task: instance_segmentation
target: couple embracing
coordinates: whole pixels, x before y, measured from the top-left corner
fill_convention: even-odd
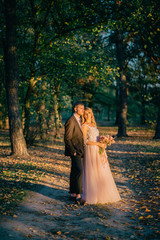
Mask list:
[[[74,112],[72,116],[66,121],[65,126],[65,134],[64,138],[65,144],[65,155],[70,156],[71,160],[70,185],[70,196],[77,204],[84,205],[84,203],[92,204],[105,203],[112,203],[121,200],[111,172],[106,153],[105,151],[101,155],[99,149],[105,149],[106,145],[98,141],[99,133],[96,124],[94,116],[91,108],[84,108],[84,104],[81,102],[77,102],[74,106]]]

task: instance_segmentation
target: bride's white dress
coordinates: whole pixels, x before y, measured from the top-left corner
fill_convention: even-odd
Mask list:
[[[95,145],[87,145],[86,143],[85,148],[84,166],[83,183],[83,198],[86,202],[90,204],[105,203],[112,203],[121,200],[121,199],[116,186],[111,172],[106,153],[105,151],[101,156],[99,153],[99,147]],[[87,134],[87,140],[89,141],[96,142],[100,133],[96,127],[91,127],[87,125],[90,128]]]

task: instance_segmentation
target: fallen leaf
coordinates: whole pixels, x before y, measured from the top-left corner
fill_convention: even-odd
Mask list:
[[[145,212],[150,212],[152,211],[146,208]]]
[[[59,231],[58,230],[57,235],[61,235],[61,231]]]

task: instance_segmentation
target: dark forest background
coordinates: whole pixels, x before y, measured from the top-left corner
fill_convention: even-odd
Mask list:
[[[110,124],[118,126],[117,136],[127,136],[127,126],[132,125],[144,125],[155,129],[155,138],[160,139],[160,79],[159,75],[160,69],[160,0],[111,0],[105,1],[101,0],[73,0],[69,1],[65,0],[16,0],[1,0],[0,15],[0,129],[10,129],[11,153],[17,155],[27,155],[27,145],[32,145],[36,137],[46,138],[49,131],[54,130],[55,137],[58,137],[59,130],[71,113],[73,103],[78,100],[83,101],[86,106],[92,107],[98,122],[106,126]]]

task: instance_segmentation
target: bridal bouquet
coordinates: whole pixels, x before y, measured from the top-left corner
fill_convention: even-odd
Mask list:
[[[113,143],[115,143],[115,140],[113,139],[116,139],[109,135],[104,136],[106,135],[102,135],[100,136],[99,137],[99,142],[109,146]],[[104,150],[103,148],[100,148],[99,153],[102,154]]]

